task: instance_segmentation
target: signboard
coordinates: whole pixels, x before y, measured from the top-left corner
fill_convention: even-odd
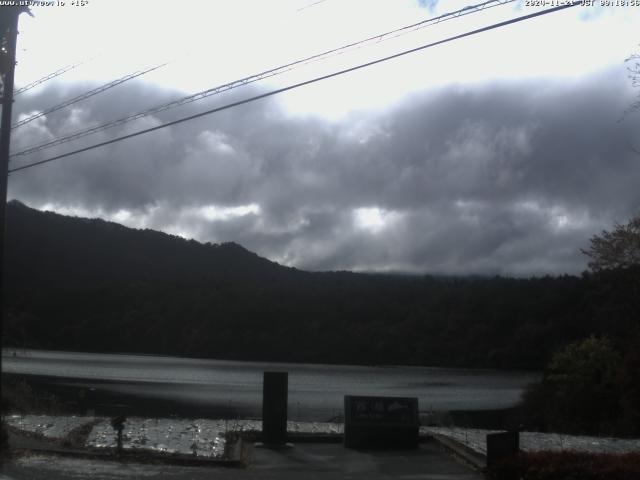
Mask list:
[[[345,408],[345,446],[353,448],[417,448],[419,431],[418,398],[395,397],[345,396],[344,400]]]
[[[519,431],[511,431],[509,432],[504,432],[487,434],[486,438],[487,454],[487,466],[490,466],[503,460],[515,456],[519,451]]]

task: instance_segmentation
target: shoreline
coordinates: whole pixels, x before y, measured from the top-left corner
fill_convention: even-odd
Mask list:
[[[258,389],[251,403],[235,400],[230,396],[222,400],[219,394],[216,398],[203,395],[199,398],[172,396],[155,397],[149,394],[140,394],[141,387],[159,392],[175,389],[177,384],[169,382],[126,381],[100,378],[61,377],[16,373],[3,373],[3,386],[9,387],[4,390],[7,394],[13,389],[18,391],[15,407],[25,404],[28,411],[30,403],[38,403],[38,398],[52,397],[51,408],[35,408],[44,413],[85,414],[90,411],[97,415],[132,415],[157,417],[212,418],[236,419],[241,418],[258,418],[262,416],[261,393]],[[427,407],[423,402],[423,409],[419,412],[425,424],[471,426],[482,428],[513,428],[519,424],[512,419],[515,405],[499,408],[474,408],[460,409]],[[342,417],[343,410],[341,405],[320,409],[315,405],[304,405],[290,395],[289,418],[298,421],[327,421]]]
[[[195,449],[210,456],[221,455],[226,439],[243,437],[251,441],[258,439],[262,430],[262,420],[242,420],[167,418],[131,417],[125,422],[124,437],[125,449],[134,450],[192,454]],[[14,415],[6,417],[8,428],[26,437],[30,436],[38,441],[78,448],[96,448],[102,451],[116,446],[116,434],[108,417],[49,415]],[[520,443],[522,451],[562,451],[571,450],[598,453],[627,453],[640,451],[640,438],[599,437],[523,431],[520,435]],[[427,438],[445,437],[481,454],[486,454],[486,435],[497,430],[457,427],[442,427],[420,426],[420,435],[423,442]],[[298,422],[288,421],[287,426],[288,438],[312,442],[317,439],[339,443],[344,433],[344,424],[336,422]]]
[[[262,416],[261,408],[243,408],[233,404],[196,403],[192,401],[184,401],[164,399],[160,401],[148,397],[120,392],[116,393],[99,387],[103,385],[123,384],[119,380],[54,377],[40,375],[3,373],[3,386],[8,386],[5,392],[18,385],[21,389],[25,384],[29,391],[20,395],[38,398],[54,397],[52,403],[36,409],[32,408],[20,409],[19,405],[14,406],[13,413],[67,414],[82,415],[89,413],[99,416],[123,415],[165,418],[201,418],[234,420],[239,419],[256,419]],[[472,427],[479,428],[513,428],[517,427],[517,406],[504,408],[484,409],[466,409],[420,410],[419,414],[422,425]],[[343,419],[343,412],[339,410],[325,418],[302,415],[294,408],[289,408],[290,419],[298,421],[334,421]],[[145,382],[128,382],[132,385],[143,384]],[[23,404],[21,398],[13,403]]]

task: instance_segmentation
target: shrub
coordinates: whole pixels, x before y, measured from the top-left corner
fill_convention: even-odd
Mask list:
[[[570,344],[553,355],[544,378],[541,382],[530,387],[523,396],[524,410],[529,426],[542,427],[542,429],[582,434],[616,434],[620,423],[622,392],[620,378],[623,361],[609,339],[592,337]]]
[[[3,419],[0,423],[0,460],[1,460],[10,456],[10,450],[8,434],[6,426]]]
[[[29,384],[26,380],[20,379],[3,379],[2,384],[2,411],[5,413],[10,412],[24,414],[28,413],[39,414],[59,414],[63,408],[60,399],[52,393],[36,388]]]
[[[569,451],[556,452],[542,451],[540,452],[521,452],[516,458],[494,465],[487,473],[488,477],[495,480],[509,480],[515,478],[526,480],[637,480],[640,476],[640,453],[616,454],[599,454]]]

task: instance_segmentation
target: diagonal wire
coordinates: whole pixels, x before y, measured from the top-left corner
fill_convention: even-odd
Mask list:
[[[92,58],[74,63],[61,68],[16,90],[14,92],[14,96],[18,95],[52,79],[57,77],[69,71],[74,69],[79,66],[89,62],[97,57],[92,57]]]
[[[299,12],[304,10],[318,5],[328,0],[317,0],[313,2],[297,9],[296,11]]]
[[[428,26],[471,14],[483,10],[515,2],[517,0],[490,0],[458,10],[447,13],[381,34],[373,36],[317,54],[228,83],[203,91],[118,119],[93,127],[71,133],[63,137],[57,138],[12,154],[11,158],[31,154],[46,149],[130,122],[140,118],[203,99],[217,94],[284,73],[304,65],[336,56],[367,45],[391,39]]]
[[[76,150],[8,170],[9,174],[60,159],[121,141],[205,116],[265,98],[291,90],[378,64],[413,53],[477,34],[535,18],[579,5],[580,3],[569,2],[563,5],[536,12],[490,25],[423,45],[388,56],[304,81],[228,104],[153,127],[92,145]]]
[[[150,72],[167,65],[167,63],[156,65],[152,67],[126,75],[120,78],[77,96],[62,103],[54,106],[30,116],[12,125],[12,129],[22,126],[36,119],[74,104],[110,89],[125,82]]]

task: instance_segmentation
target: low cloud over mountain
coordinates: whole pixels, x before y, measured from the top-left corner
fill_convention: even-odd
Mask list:
[[[618,69],[585,78],[456,85],[413,94],[387,110],[358,111],[331,122],[320,117],[287,114],[277,96],[10,175],[10,196],[35,207],[110,219],[132,226],[143,226],[212,242],[235,241],[268,258],[299,268],[317,270],[342,269],[525,275],[582,271],[587,264],[580,252],[594,233],[628,219],[640,206],[640,156],[632,150],[640,122],[637,113],[618,122],[632,98],[626,77]],[[179,97],[178,93],[155,89],[141,83],[120,87],[117,95],[92,99],[64,112],[37,120],[14,131],[13,151],[80,129],[122,116],[122,111],[136,111]],[[33,161],[173,119],[252,94],[244,91],[143,119],[27,158]],[[52,104],[88,89],[86,84],[69,88],[53,85],[15,103],[18,114],[29,114],[37,105]],[[26,157],[15,157],[12,167],[28,161]]]

